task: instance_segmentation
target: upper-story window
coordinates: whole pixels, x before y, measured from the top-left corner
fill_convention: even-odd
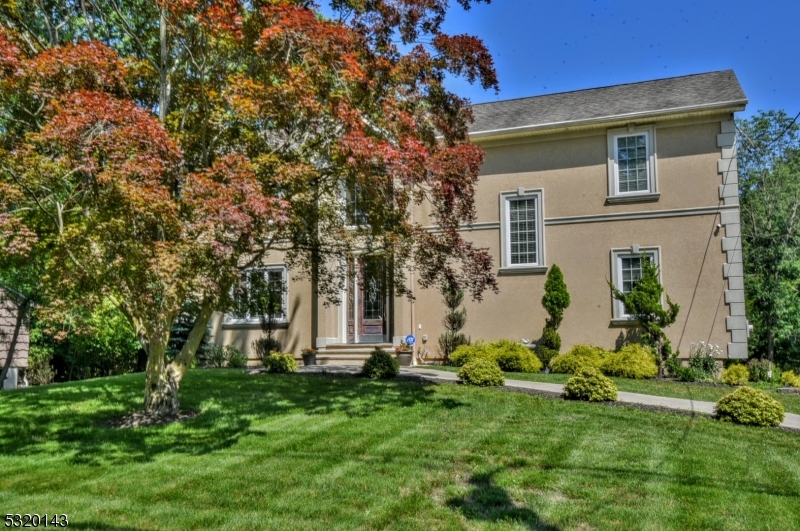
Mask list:
[[[258,323],[262,316],[270,316],[273,322],[288,322],[288,294],[287,269],[283,264],[258,268],[249,269],[242,274],[238,288],[234,290],[234,310],[226,316],[226,323]]]
[[[502,259],[501,273],[522,272],[538,272],[538,268],[545,269],[543,237],[543,190],[526,190],[521,188],[513,192],[505,192],[501,194],[501,235]]]
[[[609,165],[608,199],[609,203],[620,202],[649,201],[658,199],[656,180],[655,133],[654,127],[630,127],[623,129],[612,130],[608,132]]]
[[[354,182],[347,182],[344,191],[346,219],[348,225],[353,226],[361,226],[367,224],[367,218],[364,210],[365,204],[365,195],[358,184]]]

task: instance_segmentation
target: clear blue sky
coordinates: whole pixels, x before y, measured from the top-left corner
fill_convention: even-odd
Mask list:
[[[450,0],[451,6],[445,29],[450,34],[468,33],[483,39],[495,59],[501,89],[499,95],[459,80],[450,80],[450,89],[476,103],[589,88],[725,69],[734,69],[750,102],[742,117],[750,116],[759,109],[785,109],[792,117],[800,111],[800,2],[796,0],[550,0],[494,0],[490,5],[478,4],[466,13],[454,0]]]

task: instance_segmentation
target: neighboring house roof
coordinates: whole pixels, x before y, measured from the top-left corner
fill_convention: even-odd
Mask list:
[[[743,109],[747,99],[733,71],[720,71],[634,83],[472,105],[475,120],[470,129],[470,136],[474,139],[480,137],[581,125],[618,120],[654,117],[660,115],[739,107]]]

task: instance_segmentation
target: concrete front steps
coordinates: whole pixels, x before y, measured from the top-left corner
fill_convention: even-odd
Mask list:
[[[358,344],[331,344],[319,349],[316,357],[317,365],[362,365],[368,359],[371,352],[378,346],[393,356],[395,355],[395,350],[391,343],[360,343]]]

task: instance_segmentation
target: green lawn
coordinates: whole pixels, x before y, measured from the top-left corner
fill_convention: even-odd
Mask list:
[[[638,393],[659,396],[671,397],[713,402],[734,391],[735,387],[719,384],[713,386],[682,382],[655,380],[639,380],[611,377],[620,391]],[[750,383],[749,385],[763,390],[783,404],[787,412],[800,414],[800,395],[793,395],[781,394],[776,391],[778,385],[758,384]],[[568,374],[522,373],[510,373],[505,373],[506,378],[510,379],[563,384],[572,376]],[[457,372],[459,368],[446,366],[425,366],[426,369],[433,369],[451,372]]]
[[[741,427],[704,418],[555,400],[497,390],[399,381],[375,382],[356,378],[293,374],[248,376],[233,370],[190,371],[182,390],[183,408],[201,410],[196,419],[167,426],[121,430],[101,426],[101,421],[140,407],[143,382],[142,374],[0,393],[0,505],[3,513],[67,513],[71,528],[108,530],[191,529],[349,530],[370,529],[415,530],[794,530],[800,520],[800,435],[778,430]]]

